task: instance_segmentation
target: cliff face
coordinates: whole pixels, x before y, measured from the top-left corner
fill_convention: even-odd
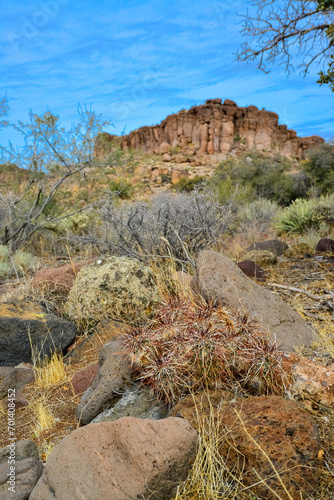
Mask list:
[[[166,153],[166,146],[180,146],[183,153],[190,147],[195,147],[198,154],[229,153],[237,142],[243,142],[249,148],[256,148],[260,150],[275,151],[287,156],[302,157],[305,150],[311,147],[324,142],[320,136],[315,136],[300,138],[295,131],[287,129],[287,125],[278,125],[278,115],[272,111],[260,110],[256,106],[238,107],[236,103],[230,100],[210,99],[203,105],[195,106],[187,110],[182,110],[176,114],[170,115],[158,125],[142,127],[128,134],[117,139],[124,150],[131,149],[160,154]]]

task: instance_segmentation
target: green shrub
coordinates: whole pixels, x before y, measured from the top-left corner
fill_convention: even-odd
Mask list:
[[[35,268],[37,264],[37,259],[31,254],[27,252],[20,250],[11,256],[7,246],[3,245],[0,245],[0,278],[10,278],[16,276],[16,272],[20,276],[24,276],[27,272]]]
[[[259,197],[271,199],[283,205],[287,205],[293,200],[306,194],[304,187],[299,175],[291,174],[292,164],[289,159],[278,154],[273,157],[270,157],[258,151],[254,150],[244,154],[239,158],[231,158],[221,163],[214,174],[209,181],[209,185],[216,188],[218,192],[227,185],[229,188],[237,186],[242,187],[251,199],[255,199]]]
[[[196,186],[198,186],[205,183],[206,179],[205,177],[196,175],[194,178],[190,179],[185,178],[181,178],[179,182],[174,186],[177,191],[180,192],[186,192],[188,193],[194,190]]]
[[[112,193],[117,195],[120,199],[130,199],[132,198],[134,193],[134,189],[128,181],[121,179],[117,181],[112,180],[109,184],[109,189]]]
[[[334,183],[334,146],[333,142],[327,142],[329,143],[322,144],[308,152],[308,159],[303,164],[303,170],[309,177],[309,184],[315,186],[318,194],[325,194],[333,191]]]
[[[302,234],[311,229],[319,230],[320,227],[324,224],[329,227],[334,226],[334,194],[326,196],[323,196],[317,199],[312,198],[307,200],[301,199],[297,199],[288,207],[281,212],[276,219],[274,226],[280,233]]]
[[[238,213],[239,226],[242,232],[251,230],[262,233],[266,232],[270,226],[280,208],[277,202],[262,198],[241,206]]]
[[[7,246],[5,245],[0,245],[0,262],[6,262],[9,258],[9,251]]]

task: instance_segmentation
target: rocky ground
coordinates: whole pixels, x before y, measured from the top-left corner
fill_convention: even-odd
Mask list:
[[[20,496],[8,496],[4,474],[7,457],[3,448],[0,453],[0,498],[27,498],[31,500],[55,498],[63,500],[86,498],[167,498],[286,498],[331,499],[334,486],[334,287],[333,283],[334,261],[330,254],[319,254],[306,247],[267,242],[265,246],[245,249],[231,260],[216,252],[202,252],[198,258],[195,276],[173,276],[181,293],[199,293],[208,300],[217,299],[224,311],[223,320],[215,309],[198,309],[184,298],[172,306],[161,283],[151,282],[150,271],[136,265],[119,277],[110,262],[58,265],[52,271],[43,269],[23,286],[14,281],[3,283],[0,307],[0,336],[2,360],[0,370],[0,413],[1,447],[8,446],[8,388],[16,386],[15,437],[17,441],[17,473]],[[187,396],[176,365],[174,375],[169,382],[161,378],[171,367],[172,358],[157,378],[147,372],[153,368],[145,346],[154,345],[173,350],[174,359],[181,353],[183,324],[198,324],[223,323],[234,346],[235,360],[226,364],[226,370],[233,368],[233,380],[217,370],[212,388],[201,384]],[[276,333],[266,340],[260,333],[256,336],[262,347],[256,346],[255,356],[262,359],[251,379],[249,366],[244,372],[243,361],[254,347],[252,326],[241,326],[233,312],[239,307]],[[125,321],[118,297],[134,314],[152,314],[157,306],[156,321],[137,338],[145,350],[131,350],[139,333],[130,327],[137,317]],[[220,494],[204,492],[203,477],[209,470],[214,482],[219,480]],[[21,342],[29,322],[31,344],[38,346],[40,359],[32,358],[31,345]],[[52,345],[65,353],[65,358],[54,356],[46,367],[39,367],[39,362],[53,351]],[[101,308],[97,317],[89,313],[90,292]],[[274,336],[286,353],[282,358],[271,345]],[[138,299],[143,286],[150,291],[151,302]],[[176,493],[175,486],[187,478],[185,486]],[[92,273],[89,288],[85,279],[90,268]],[[103,314],[103,304],[115,314]],[[138,290],[137,296],[130,295],[135,283]],[[272,390],[279,378],[284,385]],[[174,335],[179,335],[179,344],[172,343]],[[99,276],[94,266],[105,270]],[[270,367],[275,366],[269,385]],[[170,394],[168,405],[162,394]],[[138,376],[148,382],[142,387]],[[129,264],[119,261],[118,269]],[[11,367],[6,366],[6,359],[11,359]],[[174,396],[180,387],[181,398]],[[137,372],[130,369],[135,361]]]

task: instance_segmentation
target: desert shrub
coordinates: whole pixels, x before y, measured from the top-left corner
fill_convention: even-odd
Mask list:
[[[6,262],[10,257],[9,250],[7,246],[5,245],[0,245],[0,262]]]
[[[239,227],[242,232],[247,232],[250,230],[257,233],[264,234],[270,227],[275,216],[280,208],[277,202],[261,198],[240,207],[238,213]]]
[[[101,217],[104,229],[98,228],[99,232],[92,232],[81,240],[85,243],[91,243],[97,246],[99,251],[119,255],[124,255],[142,260],[157,256],[177,259],[181,263],[193,263],[193,256],[200,251],[213,245],[227,232],[232,228],[234,221],[234,215],[230,207],[221,205],[215,198],[212,193],[205,193],[196,189],[190,194],[180,194],[176,195],[166,194],[161,194],[153,198],[150,203],[141,202],[117,204],[113,199],[101,207]]]
[[[6,245],[0,245],[0,278],[10,278],[14,276],[24,276],[28,271],[33,270],[37,264],[37,260],[31,253],[20,250],[15,253],[11,255]]]
[[[315,198],[305,200],[303,199],[296,199],[290,206],[285,208],[277,217],[274,225],[276,229],[282,233],[302,234],[311,229],[319,230],[321,226],[327,226],[327,228],[334,226],[334,194],[331,195],[323,196],[317,199]]]
[[[170,295],[165,297],[153,320],[139,327],[133,328],[125,335],[125,344],[132,357],[134,372],[142,383],[148,385],[159,400],[175,403],[187,393],[207,388],[220,388],[225,384],[236,384],[251,394],[282,394],[289,379],[289,370],[283,354],[265,332],[260,330],[258,324],[246,315],[233,315],[219,306],[207,302],[201,297],[192,297],[180,295]]]
[[[121,199],[130,199],[132,198],[134,193],[134,189],[130,183],[123,179],[119,179],[121,180],[114,180],[110,181],[109,185],[109,189],[111,193],[115,194]]]
[[[172,154],[178,154],[182,152],[182,150],[181,146],[177,145],[173,146],[172,145],[169,149],[169,153]]]
[[[332,192],[334,184],[334,142],[328,142],[308,151],[308,159],[303,164],[303,170],[309,177],[309,183],[315,186],[316,190],[319,195]]]
[[[206,179],[204,178],[206,177],[196,175],[195,177],[191,179],[181,178],[179,182],[174,186],[177,191],[180,192],[189,192],[193,191],[195,187],[201,184],[204,184]]]
[[[261,197],[267,198],[276,201],[282,205],[286,205],[293,200],[306,194],[300,191],[302,185],[299,176],[291,173],[292,164],[289,159],[278,154],[273,157],[270,157],[258,151],[251,151],[238,158],[231,158],[226,160],[219,165],[215,173],[209,182],[209,185],[216,186],[221,190],[220,185],[234,185],[243,186],[248,192],[248,196],[254,199]]]
[[[77,324],[80,330],[98,323],[102,318],[111,317],[115,319],[135,322],[152,311],[158,301],[158,292],[152,270],[140,261],[123,257],[109,257],[95,262],[82,268],[79,272],[70,291],[65,307],[66,315]]]

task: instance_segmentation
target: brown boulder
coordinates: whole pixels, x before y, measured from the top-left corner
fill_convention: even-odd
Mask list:
[[[276,338],[278,345],[287,351],[293,351],[295,347],[308,346],[313,342],[313,332],[304,320],[286,303],[269,291],[257,284],[241,272],[233,261],[213,251],[202,251],[199,255],[196,263],[199,287],[204,295],[210,299],[217,300],[224,306],[240,310],[257,318],[261,326],[269,331],[273,338]]]
[[[227,457],[227,464],[232,468],[238,461],[242,463],[244,473],[243,480],[247,486],[257,483],[261,480],[266,481],[251,488],[254,493],[269,500],[277,497],[269,488],[279,495],[281,499],[299,498],[301,490],[305,496],[311,494],[318,485],[321,464],[318,459],[318,453],[320,449],[319,442],[318,428],[313,418],[294,401],[275,396],[263,396],[259,397],[250,397],[243,401],[229,404],[224,410],[222,420],[229,430],[228,440],[224,442],[221,448],[221,454]],[[288,497],[276,473],[278,473],[291,497]]]
[[[34,382],[35,378],[35,373],[33,369],[32,365],[22,363],[19,365],[14,367],[10,367],[6,366],[0,367],[0,399],[6,397],[9,389],[14,389],[18,390],[23,388],[27,384]]]
[[[163,153],[162,160],[164,162],[170,162],[172,159],[171,155],[167,153],[165,153],[164,155]]]
[[[169,153],[169,151],[171,147],[172,146],[168,143],[166,142],[162,142],[164,143],[160,144],[159,150],[159,154],[163,155],[164,154]]]
[[[46,289],[55,293],[60,294],[68,294],[72,286],[77,274],[81,268],[91,263],[92,259],[89,260],[81,261],[73,263],[73,265],[68,264],[57,268],[53,268],[43,269],[39,270],[35,275],[32,281],[33,285],[38,288]]]
[[[296,380],[291,389],[292,394],[301,396],[302,397],[309,396],[312,401],[318,404],[334,407],[334,364],[327,366],[314,363],[306,358],[300,358],[294,366],[293,371]]]
[[[43,475],[30,496],[30,500],[98,500],[102,499],[115,500],[135,500],[139,498],[152,498],[156,500],[173,498],[177,484],[184,480],[196,455],[197,433],[184,419],[170,418],[158,421],[137,419],[132,417],[125,417],[113,422],[94,423],[76,430],[66,437],[52,452],[46,464]]]
[[[320,239],[316,247],[316,252],[323,253],[334,253],[334,241],[333,239],[325,238],[324,239]]]
[[[95,417],[108,406],[112,406],[121,396],[125,389],[126,385],[130,383],[131,379],[131,362],[129,357],[124,351],[122,337],[107,343],[101,350],[99,356],[99,370],[91,385],[83,395],[77,408],[76,415],[81,424],[86,425]]]
[[[75,373],[73,377],[71,382],[73,395],[75,396],[83,394],[91,385],[97,373],[99,368],[99,364],[93,364],[80,371]]]
[[[254,262],[250,260],[244,260],[244,261],[237,263],[237,265],[245,275],[252,278],[256,278],[259,281],[265,281],[267,276],[265,271],[259,266]]]

